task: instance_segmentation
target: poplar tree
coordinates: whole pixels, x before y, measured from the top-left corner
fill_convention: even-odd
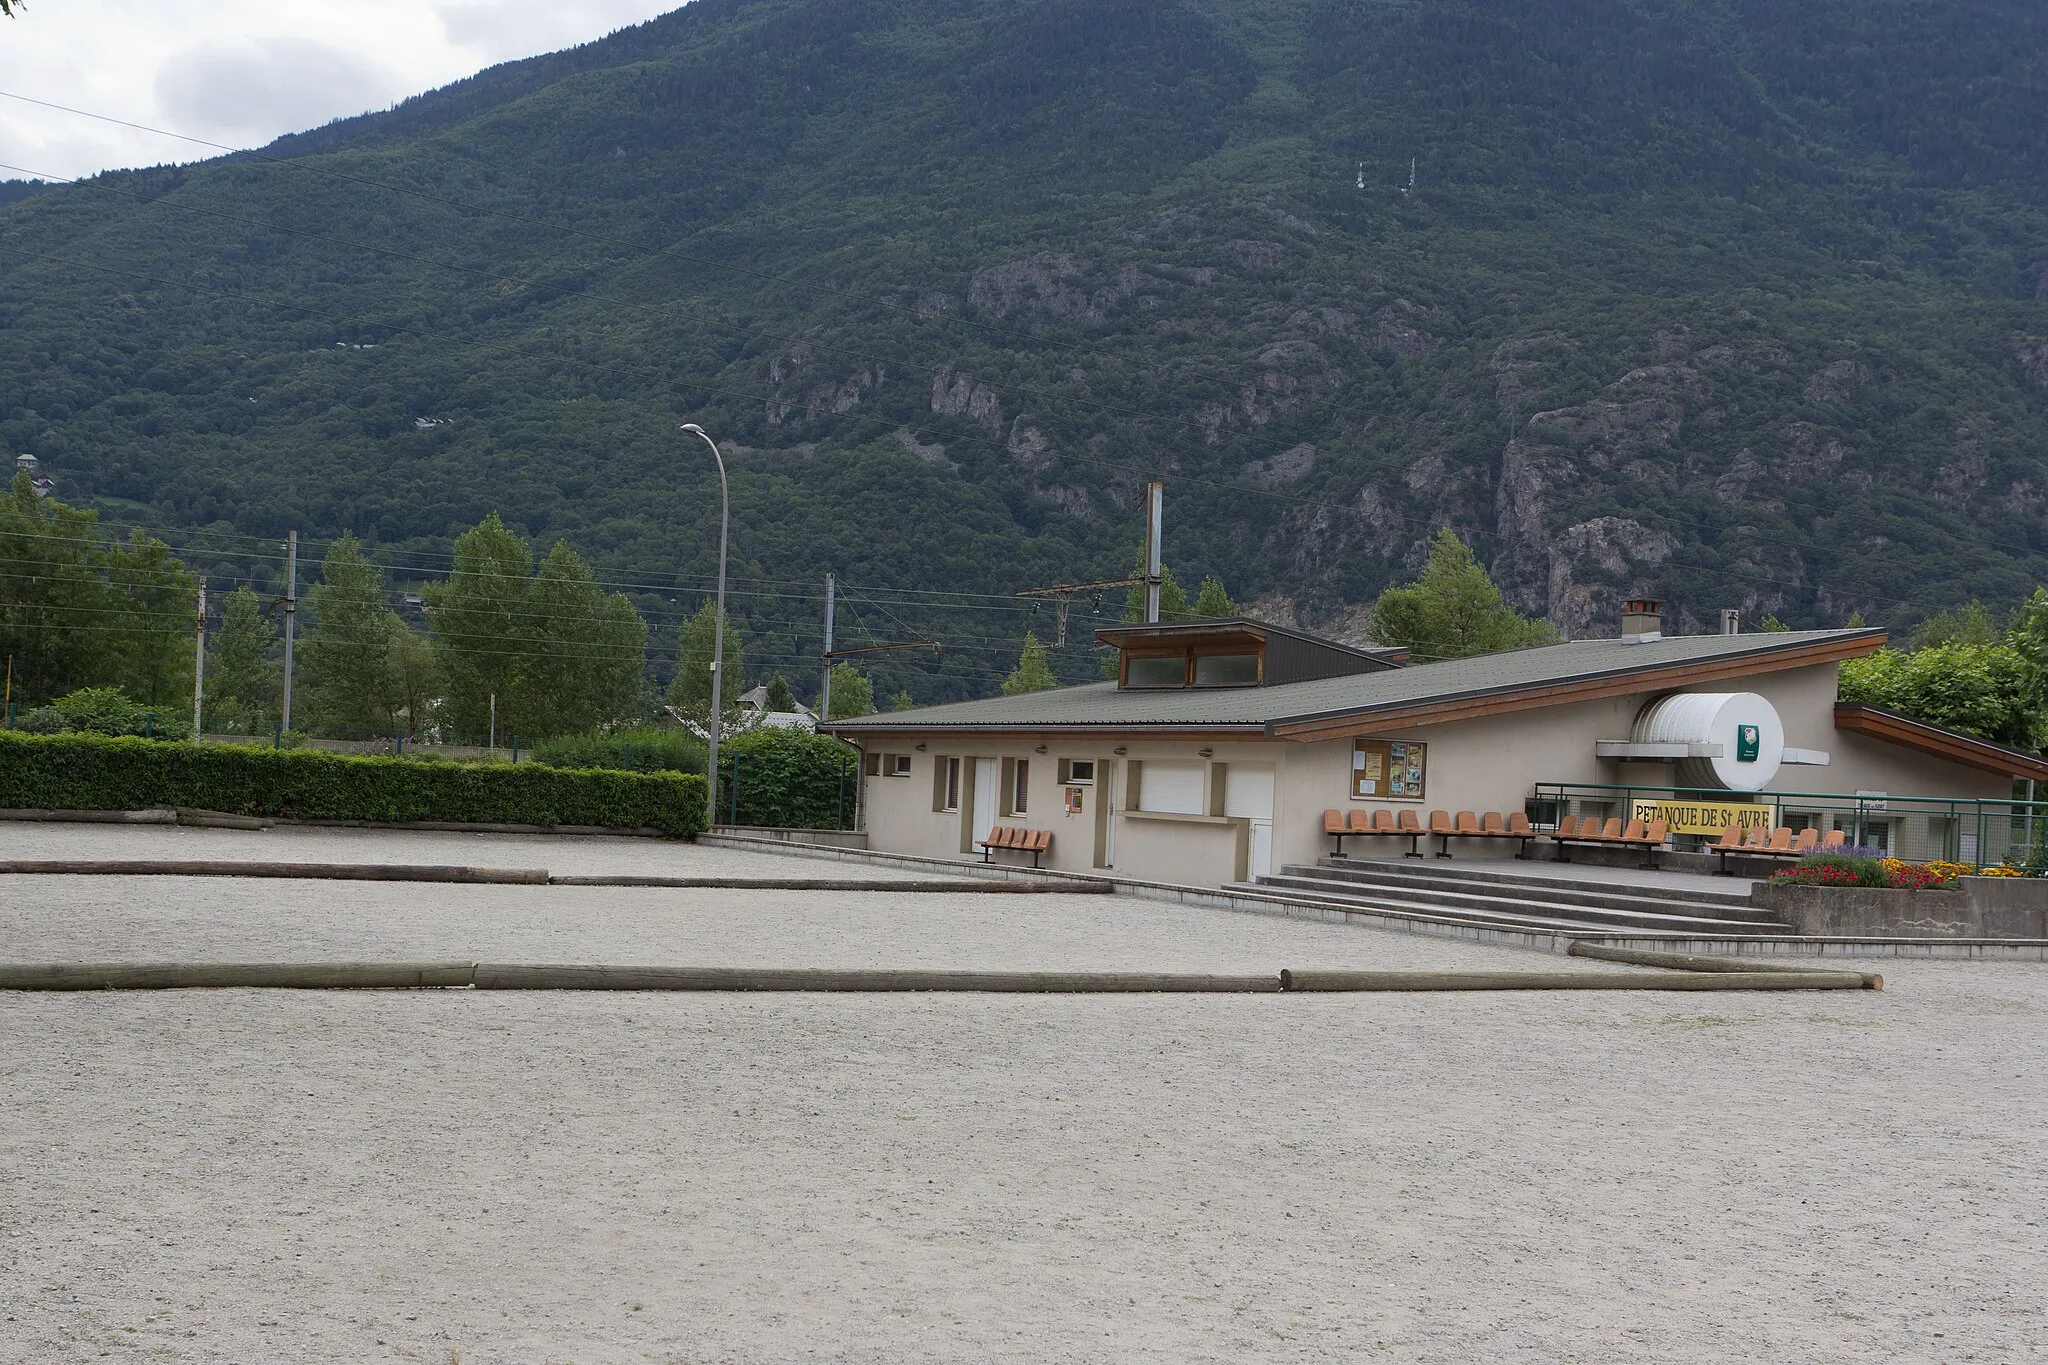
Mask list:
[[[531,718],[520,714],[519,679],[529,638],[526,600],[534,563],[531,549],[492,512],[478,525],[456,539],[451,576],[423,590],[434,647],[446,685],[446,718],[455,734],[480,740],[490,732],[495,695],[499,734],[532,733]]]
[[[1057,688],[1058,682],[1050,669],[1046,648],[1033,633],[1027,632],[1017,665],[1000,686],[1003,695],[1017,695]]]
[[[271,724],[279,703],[281,672],[271,652],[278,632],[263,616],[261,598],[246,584],[226,597],[213,639],[213,653],[205,696],[208,727],[260,734]]]
[[[300,647],[309,711],[317,728],[343,738],[406,732],[410,728],[407,696],[394,667],[393,650],[410,651],[409,630],[387,604],[382,570],[365,559],[353,534],[345,533],[331,545],[322,563],[321,582],[307,595],[314,623]]]

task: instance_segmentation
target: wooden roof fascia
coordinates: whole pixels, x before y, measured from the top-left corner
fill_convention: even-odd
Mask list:
[[[1302,742],[1351,737],[1392,728],[1453,722],[1655,690],[1680,679],[1689,684],[1839,662],[1868,654],[1885,644],[1885,634],[1877,631],[1868,636],[1816,642],[1796,648],[1708,660],[1684,660],[1613,674],[1510,687],[1459,697],[1420,701],[1392,707],[1273,723],[1268,730],[1277,737]]]
[[[1044,740],[1057,740],[1071,738],[1156,740],[1161,738],[1240,741],[1271,738],[1262,724],[1254,722],[1231,725],[1198,726],[1169,722],[1146,725],[1120,724],[1020,725],[1015,727],[985,726],[874,727],[861,729],[841,723],[824,732],[851,740],[896,738],[923,743],[957,739]]]
[[[1873,738],[1966,766],[2012,778],[2048,780],[2048,761],[1992,742],[1861,703],[1837,702],[1833,712],[1836,729]]]

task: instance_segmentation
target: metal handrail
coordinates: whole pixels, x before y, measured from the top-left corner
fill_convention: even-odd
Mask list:
[[[1539,782],[1533,785],[1532,802],[1559,802],[1559,815],[1571,803],[1609,805],[1643,799],[1694,799],[1719,803],[1773,806],[1774,824],[1783,823],[1788,807],[1793,815],[1830,817],[1858,843],[1877,842],[1901,856],[1987,863],[2009,858],[2024,859],[2033,848],[2038,834],[2048,834],[2048,803],[2017,799],[1907,796],[1828,792],[1763,791],[1751,792],[1660,784],[1622,784]],[[1897,817],[1923,817],[1919,821]]]

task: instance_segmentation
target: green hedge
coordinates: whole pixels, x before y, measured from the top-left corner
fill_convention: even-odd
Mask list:
[[[791,729],[766,727],[723,741],[720,754],[720,791],[716,817],[721,824],[734,821],[736,791],[738,825],[831,829],[845,827],[853,820],[859,783],[858,752],[838,740]]]
[[[467,765],[229,745],[200,745],[79,735],[31,736],[0,732],[0,808],[118,810],[183,806],[274,817],[654,828],[681,838],[703,829],[705,786],[702,776],[567,770],[532,764]]]

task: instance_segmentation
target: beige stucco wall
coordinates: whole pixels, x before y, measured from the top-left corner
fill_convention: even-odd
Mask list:
[[[1077,871],[1096,869],[1098,810],[1107,796],[1117,804],[1112,870],[1121,875],[1186,884],[1217,885],[1242,875],[1247,843],[1245,822],[1153,820],[1126,814],[1130,762],[1182,761],[1211,763],[1210,810],[1221,811],[1220,787],[1231,764],[1271,765],[1275,768],[1272,866],[1313,861],[1329,850],[1320,819],[1327,808],[1412,808],[1426,821],[1429,810],[1518,811],[1538,782],[1668,785],[1671,765],[1602,760],[1593,753],[1596,740],[1628,738],[1637,713],[1662,690],[1439,725],[1372,732],[1372,738],[1428,742],[1428,791],[1422,802],[1350,798],[1351,738],[1309,743],[1273,740],[1076,740],[1047,736],[952,741],[926,736],[927,753],[914,752],[915,739],[869,740],[866,747],[889,752],[913,751],[909,778],[865,778],[865,821],[872,848],[941,857],[960,857],[963,840],[987,833],[967,828],[972,805],[964,780],[961,813],[933,813],[934,764],[957,755],[971,774],[973,758],[1027,759],[1031,765],[1026,815],[998,817],[998,822],[1054,832],[1048,866]],[[1784,766],[1767,790],[2001,798],[2011,794],[2008,779],[1833,729],[1836,667],[1827,665],[1680,690],[1757,692],[1771,701],[1784,722],[1787,746],[1828,751],[1829,766]],[[1082,815],[1065,813],[1057,773],[1061,758],[1096,759],[1099,781],[1085,791]]]

